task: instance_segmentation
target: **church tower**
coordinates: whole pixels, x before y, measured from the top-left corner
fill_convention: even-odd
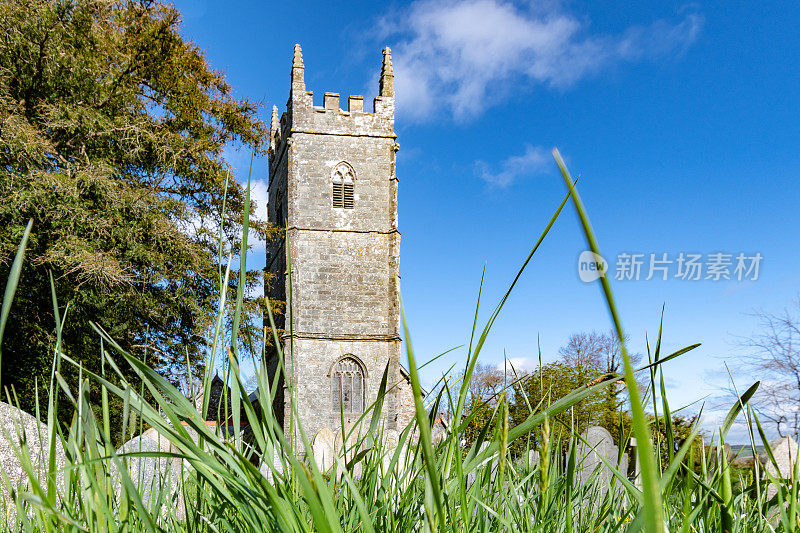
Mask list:
[[[286,381],[277,396],[276,412],[288,434],[291,417],[288,381],[292,387],[297,414],[309,439],[326,429],[341,435],[341,408],[347,426],[355,422],[376,397],[385,366],[389,365],[389,387],[395,386],[385,400],[383,414],[387,430],[405,426],[414,415],[407,375],[399,362],[400,353],[398,283],[400,233],[397,218],[397,179],[395,172],[396,136],[394,132],[394,95],[392,62],[389,48],[384,49],[378,95],[374,100],[372,113],[364,109],[363,96],[349,96],[346,110],[340,109],[340,94],[324,92],[322,108],[313,105],[313,93],[306,90],[301,47],[295,44],[291,73],[291,89],[286,111],[279,120],[277,107],[273,107],[269,159],[269,189],[268,220],[285,229],[267,248],[267,269],[272,275],[269,297],[286,301],[291,289],[292,308],[282,320]],[[287,246],[291,264],[291,286],[287,274]],[[268,367],[275,369],[277,357],[268,355]]]

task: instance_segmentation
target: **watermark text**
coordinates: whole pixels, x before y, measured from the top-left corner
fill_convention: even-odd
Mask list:
[[[613,279],[620,281],[659,280],[666,281],[672,279],[687,281],[756,281],[759,277],[763,256],[759,253],[748,254],[743,252],[735,253],[715,252],[706,254],[682,252],[676,254],[660,253],[621,253],[616,256],[613,266],[613,271],[609,271],[609,263],[601,256],[590,251],[585,251],[580,254],[578,262],[578,273],[581,281],[588,282],[595,281],[601,277],[613,275]]]

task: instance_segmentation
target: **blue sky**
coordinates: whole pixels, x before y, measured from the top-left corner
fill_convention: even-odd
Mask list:
[[[175,3],[184,15],[184,35],[204,49],[212,66],[225,72],[237,95],[265,102],[264,119],[274,103],[282,110],[287,99],[292,46],[303,44],[306,82],[319,106],[324,91],[363,95],[368,103],[376,93],[382,46],[392,46],[396,72],[399,194],[402,289],[415,352],[422,361],[468,341],[481,271],[486,267],[482,318],[486,319],[566,192],[549,152],[557,146],[575,175],[581,175],[579,187],[603,252],[613,271],[619,253],[645,253],[645,275],[650,254],[725,253],[763,256],[757,281],[624,280],[612,283],[633,350],[644,352],[645,333],[655,338],[663,303],[665,350],[702,341],[702,347],[665,367],[673,406],[708,399],[726,386],[723,363],[745,355],[738,338],[758,331],[753,310],[779,312],[800,293],[800,253],[791,234],[799,226],[800,180],[800,78],[794,58],[800,44],[798,3],[557,2],[513,3],[499,0],[421,1],[411,3],[251,2],[184,1]],[[587,248],[571,205],[557,222],[504,309],[481,358],[485,363],[501,363],[505,354],[523,368],[534,364],[539,338],[545,360],[552,360],[571,333],[609,328],[610,323],[598,285],[578,278],[577,256]],[[427,384],[452,364],[464,362],[464,348],[424,369]],[[267,169],[263,160],[254,168],[255,195],[264,197]],[[230,162],[246,178],[246,155],[231,151]],[[757,377],[736,373],[737,384],[744,389]],[[720,418],[712,409],[706,419],[708,429]],[[263,262],[263,251],[255,250],[252,261]],[[745,440],[740,428],[734,431],[734,440]]]

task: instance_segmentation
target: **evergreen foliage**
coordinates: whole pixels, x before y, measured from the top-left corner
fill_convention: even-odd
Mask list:
[[[180,15],[173,6],[149,0],[6,0],[0,4],[0,222],[0,279],[5,279],[28,219],[34,219],[26,260],[3,342],[2,386],[13,386],[22,407],[33,412],[35,384],[43,401],[50,376],[56,324],[51,299],[51,276],[59,302],[69,305],[62,338],[64,352],[88,370],[100,372],[100,343],[90,324],[104,328],[123,347],[150,364],[175,384],[188,383],[187,358],[195,376],[203,374],[200,353],[212,325],[222,271],[229,252],[239,250],[245,196],[224,158],[225,148],[236,145],[260,154],[269,129],[258,117],[259,104],[235,97],[223,75],[210,67],[200,49],[180,36]],[[265,222],[250,220],[251,238],[266,238],[270,231]],[[63,371],[68,382],[75,386],[78,370],[71,365]],[[250,271],[245,279],[248,287],[260,283],[261,272]],[[245,317],[257,309],[261,301],[245,298]],[[242,329],[250,334],[253,323],[245,319]],[[232,274],[230,283],[234,291],[239,277]]]

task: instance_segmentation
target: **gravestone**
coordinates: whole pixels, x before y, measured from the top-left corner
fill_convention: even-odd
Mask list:
[[[629,463],[629,456],[627,453],[623,453],[620,459],[620,463],[618,469],[621,474],[627,478],[628,477]],[[616,465],[617,458],[616,455],[612,464]],[[617,480],[617,484],[619,485],[619,480]]]
[[[433,446],[435,446],[442,442],[446,438],[448,431],[448,427],[443,417],[437,417],[434,422],[431,428],[431,439]]]
[[[182,500],[179,494],[183,469],[183,461],[179,458],[151,456],[128,456],[120,458],[125,461],[129,477],[141,496],[142,500],[147,508],[151,498],[157,499],[160,492],[164,494],[164,500],[167,506]],[[139,435],[126,442],[116,451],[117,455],[143,452],[144,453],[161,453],[169,449],[170,445],[158,442],[144,435]],[[121,489],[121,480],[117,479],[118,490]],[[178,515],[183,514],[178,508]]]
[[[468,473],[466,482],[467,489],[476,481],[476,475],[483,475],[486,468],[490,469],[490,478],[491,482],[494,482],[497,472],[499,464],[498,463],[498,458],[496,453],[485,459],[479,464],[476,467],[472,472]],[[483,442],[476,453],[476,457],[482,453],[488,448],[489,444],[488,442]]]
[[[735,458],[735,454],[732,450],[731,446],[726,442],[721,449],[718,443],[711,445],[706,445],[705,450],[706,456],[710,458],[710,461],[714,469],[718,467],[720,456],[725,456],[726,464],[730,464]]]
[[[540,461],[540,456],[538,451],[534,450],[529,450],[527,456],[528,466],[533,467],[539,465]]]
[[[598,426],[590,426],[581,435],[582,439],[577,448],[577,466],[579,479],[582,484],[587,483],[595,472],[594,483],[604,496],[613,475],[605,462],[616,467],[619,454],[619,448],[614,445],[612,436],[606,429]],[[627,456],[623,455],[619,470],[626,474],[628,466]]]
[[[272,468],[267,460],[262,459],[259,469],[260,473],[267,479],[270,484],[274,482],[273,468],[278,475],[282,475],[284,471],[283,467],[283,463],[279,455],[281,452],[277,449],[273,451],[272,462]]]
[[[156,428],[151,427],[143,432],[142,435],[158,443],[162,451],[174,453],[178,453],[178,448],[172,444],[166,436],[160,434]],[[186,423],[185,422],[181,425],[195,444],[198,444],[199,440],[199,435],[197,431]],[[187,464],[184,466],[188,466],[188,462]]]
[[[384,438],[384,444],[382,448],[382,457],[381,457],[384,473],[387,473],[396,452],[399,441],[399,433],[393,429],[385,431]],[[405,459],[402,452],[395,467],[399,476],[401,475],[405,465]]]
[[[34,474],[42,486],[46,485],[46,475],[49,462],[48,433],[47,425],[40,422],[30,415],[5,402],[0,402],[0,466],[15,490],[19,487],[28,487],[29,475],[25,472],[16,450],[21,450],[21,436],[28,445],[27,454],[30,458]],[[65,467],[66,459],[61,442],[57,439],[55,450],[56,469],[61,470]],[[13,501],[7,492],[5,484],[0,476],[0,491],[11,513],[15,512]],[[57,485],[63,483],[63,473],[58,473],[56,481]]]
[[[313,458],[321,472],[325,473],[331,470],[335,464],[335,458],[334,460],[336,438],[334,434],[330,429],[324,428],[317,432],[314,438],[312,445]]]
[[[399,442],[399,437],[400,435],[398,431],[393,429],[390,429],[385,432],[385,438],[386,448],[393,450],[398,446]]]
[[[340,464],[336,467],[335,472],[337,477],[341,474],[346,465],[356,457],[359,453],[365,447],[367,439],[366,429],[368,429],[368,425],[363,423],[345,423],[344,431],[340,428],[335,431],[335,449],[337,456],[340,460]],[[360,477],[362,470],[362,460],[353,465],[350,475],[354,478]]]
[[[765,465],[765,470],[774,477],[781,479],[791,479],[792,475],[792,471],[797,460],[797,443],[789,436],[777,439],[769,443],[770,448],[772,452],[778,467],[777,469],[768,456],[765,451],[758,456]],[[777,488],[774,484],[770,483],[767,488],[767,498],[770,499],[777,494]]]
[[[409,435],[406,433],[406,438],[401,444],[400,440],[401,432],[394,429],[388,429],[383,434],[383,445],[381,449],[381,457],[382,469],[381,474],[387,478],[384,482],[388,481],[388,485],[390,492],[400,492],[404,491],[417,479],[414,471],[412,467],[414,463],[415,455],[410,445]],[[396,454],[397,459],[393,467],[392,464]]]
[[[631,449],[629,457],[632,464],[629,463],[628,470],[629,475],[632,469],[633,480],[634,486],[642,490],[640,468],[641,466],[638,455],[637,440],[635,437],[630,437],[629,444]]]

